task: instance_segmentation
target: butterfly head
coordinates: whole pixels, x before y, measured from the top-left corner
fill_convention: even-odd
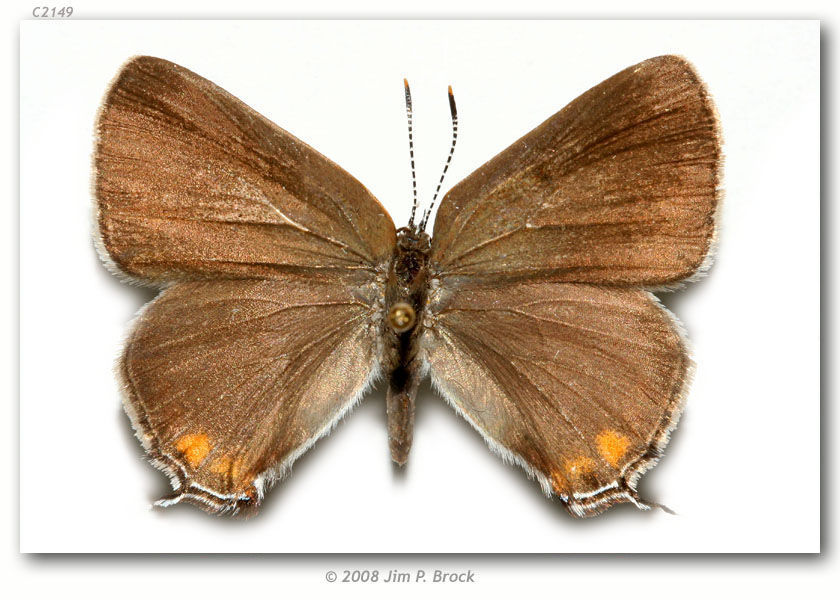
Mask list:
[[[418,252],[426,254],[430,251],[431,243],[431,237],[416,225],[410,224],[409,226],[403,227],[397,230],[397,240],[396,242],[398,250],[402,252]]]

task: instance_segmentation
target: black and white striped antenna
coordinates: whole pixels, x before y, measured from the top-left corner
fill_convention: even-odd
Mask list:
[[[417,186],[414,157],[413,136],[413,114],[410,88],[407,79],[404,79],[405,100],[408,125],[409,146],[413,194],[413,204],[411,214],[409,221],[409,227],[413,227],[418,202],[417,191]]]
[[[457,141],[458,131],[458,121],[457,110],[451,85],[448,86],[448,95],[452,124],[452,141],[449,154],[444,165],[442,173],[430,205],[424,212],[419,227],[420,231],[424,231],[430,217],[452,159]],[[409,221],[409,227],[413,227],[418,203],[418,198],[413,139],[413,109],[410,89],[407,79],[404,79],[405,101],[408,126],[409,148],[412,180],[413,202],[411,214]]]
[[[429,207],[425,211],[419,227],[421,231],[425,230],[428,220],[431,215],[434,206],[453,156],[457,140],[458,132],[458,122],[457,109],[451,85],[448,88],[448,97],[452,122],[452,141],[449,154],[447,158],[439,181],[434,195]]]

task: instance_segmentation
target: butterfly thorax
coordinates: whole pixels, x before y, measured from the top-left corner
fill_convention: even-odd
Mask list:
[[[401,285],[410,286],[419,277],[423,276],[425,268],[428,264],[431,241],[430,236],[423,231],[418,231],[416,227],[405,227],[397,230],[397,239],[393,265],[394,274],[399,278]]]
[[[385,299],[386,308],[383,326],[385,343],[383,362],[389,381],[389,387],[386,400],[389,426],[389,439],[392,457],[397,463],[402,464],[406,461],[413,437],[414,401],[422,370],[417,355],[423,313],[426,302],[428,283],[428,267],[430,248],[430,236],[414,227],[405,227],[397,231],[397,241],[387,280]]]

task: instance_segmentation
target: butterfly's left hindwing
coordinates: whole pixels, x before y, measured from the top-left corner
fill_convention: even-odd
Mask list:
[[[156,465],[171,476],[176,493],[162,504],[186,500],[212,512],[236,511],[259,504],[265,486],[281,475],[295,459],[328,430],[355,404],[379,370],[374,301],[332,281],[296,275],[267,281],[251,280],[180,283],[169,287],[144,309],[134,325],[119,365],[125,395],[124,404],[141,441]]]
[[[590,285],[543,283],[508,283],[439,291],[433,295],[422,344],[434,387],[480,432],[492,449],[506,459],[517,463],[538,479],[546,492],[558,495],[573,514],[588,517],[617,502],[640,502],[635,491],[636,478],[656,462],[680,413],[691,367],[676,321],[647,291],[610,289]]]

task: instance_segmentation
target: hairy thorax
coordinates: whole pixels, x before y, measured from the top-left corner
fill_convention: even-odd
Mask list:
[[[387,373],[393,377],[396,371],[407,368],[413,363],[417,352],[417,341],[419,337],[428,290],[430,238],[425,232],[406,227],[397,231],[397,242],[393,259],[390,266],[386,285],[384,334],[386,339],[384,363]]]

